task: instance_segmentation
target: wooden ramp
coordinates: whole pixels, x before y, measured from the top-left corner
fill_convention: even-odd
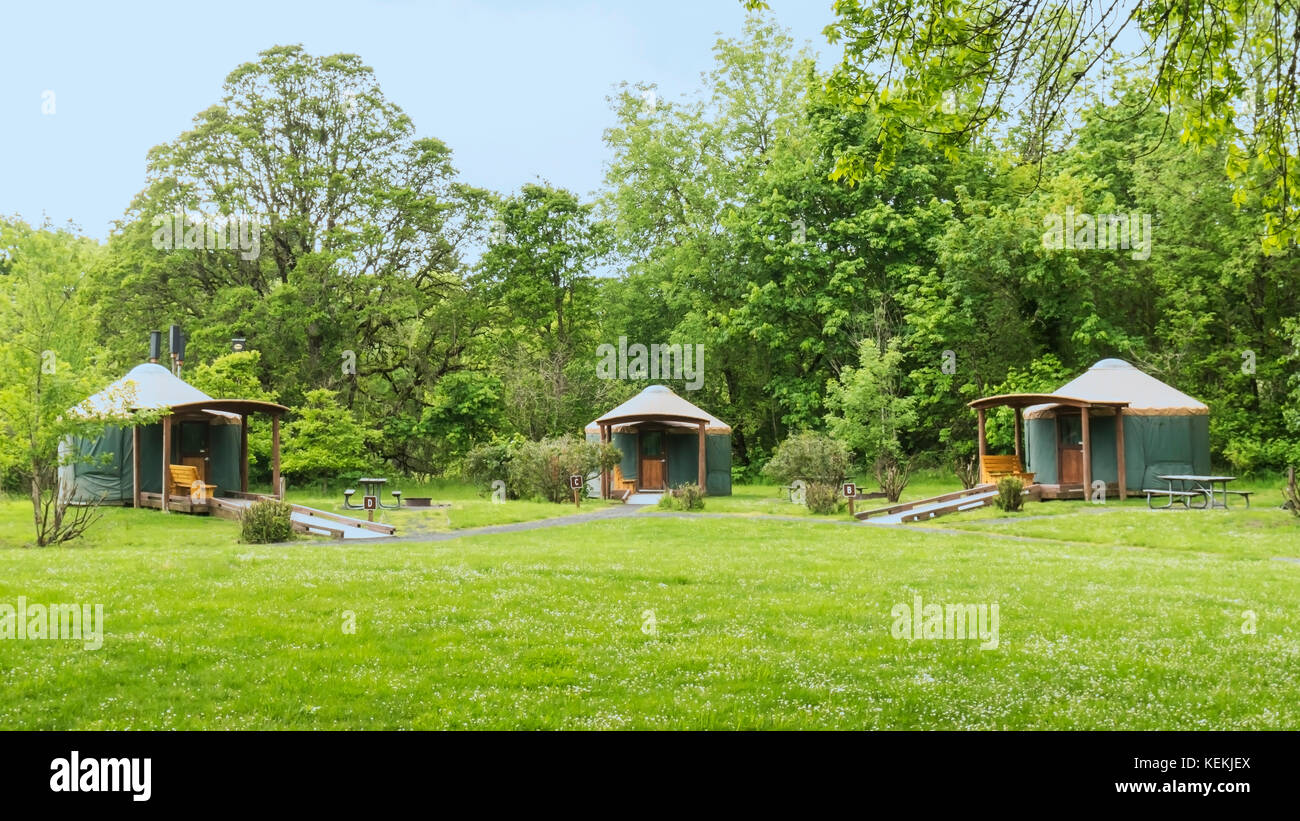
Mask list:
[[[991,504],[997,495],[996,484],[981,484],[971,488],[927,498],[856,513],[854,518],[874,524],[899,524],[933,518],[958,511],[974,509]]]
[[[395,536],[394,526],[349,517],[300,505],[291,505],[293,512],[291,516],[293,527],[296,532],[327,536],[339,539],[371,539]],[[238,519],[243,509],[254,502],[255,498],[215,497],[209,500],[209,511],[224,518]]]

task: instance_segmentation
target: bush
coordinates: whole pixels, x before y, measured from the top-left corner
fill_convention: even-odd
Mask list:
[[[674,487],[662,496],[657,507],[666,510],[676,510],[687,511],[704,509],[704,495],[699,485],[694,483],[688,483]]]
[[[585,478],[599,471],[610,469],[619,463],[622,455],[614,445],[586,441],[575,436],[566,436],[521,443],[512,453],[509,462],[507,488],[521,498],[535,498],[557,502],[572,501],[572,491],[568,483],[570,474],[579,474]]]
[[[818,514],[833,514],[839,512],[841,505],[841,501],[839,497],[839,486],[821,483],[809,483],[805,489],[805,502],[808,509],[812,512]]]
[[[999,480],[997,484],[997,490],[998,494],[995,500],[997,507],[1002,510],[1012,512],[1021,510],[1023,506],[1023,483],[1019,478],[1007,476]]]
[[[839,486],[848,475],[851,464],[851,456],[846,446],[838,440],[826,434],[803,432],[789,437],[778,446],[772,458],[763,468],[763,474],[787,485],[799,478],[810,484],[818,483]]]
[[[878,457],[874,465],[873,474],[880,488],[886,495],[889,502],[894,503],[898,502],[901,494],[910,481],[913,470],[911,460],[903,457],[891,451],[883,453]]]
[[[957,478],[961,482],[963,489],[970,489],[976,485],[980,477],[978,453],[967,454],[958,452],[954,449],[951,453],[952,461]]]
[[[292,506],[288,503],[271,500],[260,500],[247,507],[241,515],[241,541],[250,544],[260,544],[289,541],[293,538],[292,521]]]
[[[508,474],[511,457],[511,448],[507,442],[493,442],[475,447],[466,453],[462,466],[462,474],[467,481],[485,491],[489,491],[494,480],[505,480]]]

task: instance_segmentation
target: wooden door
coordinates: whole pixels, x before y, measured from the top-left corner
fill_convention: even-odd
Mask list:
[[[1058,415],[1056,421],[1058,436],[1059,471],[1058,484],[1082,484],[1083,478],[1082,421],[1080,415]]]
[[[638,478],[638,488],[644,490],[661,490],[665,489],[666,466],[665,445],[662,431],[642,431],[638,437],[640,444],[640,452]]]

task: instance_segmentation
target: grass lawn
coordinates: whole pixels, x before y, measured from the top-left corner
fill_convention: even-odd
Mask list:
[[[451,504],[450,508],[430,509],[406,508],[396,511],[381,510],[376,513],[376,521],[395,525],[401,537],[558,517],[599,510],[614,504],[600,499],[583,499],[580,509],[573,505],[510,499],[498,505],[476,488],[460,483],[446,481],[418,482],[401,480],[388,485],[383,500],[387,505],[392,502],[391,489],[400,489],[405,497],[431,497],[433,504]],[[365,512],[345,509],[343,505],[342,485],[333,485],[328,492],[322,493],[319,487],[292,489],[287,493],[287,500],[294,503],[365,519]],[[359,505],[361,488],[352,503]],[[257,492],[269,492],[269,488],[259,488]]]
[[[0,728],[90,728],[1288,728],[1300,728],[1300,564],[1276,558],[1300,558],[1300,523],[1277,509],[1152,513],[1137,505],[1096,515],[1081,503],[1042,503],[1054,515],[1006,522],[949,516],[935,524],[969,532],[791,522],[761,518],[670,518],[644,513],[580,525],[431,542],[322,542],[241,546],[234,523],[147,511],[112,510],[82,546],[22,549],[30,508],[17,499],[0,503],[0,601],[103,603],[106,623],[103,648],[91,651],[72,641],[0,640],[0,667],[7,696],[0,704]],[[999,604],[999,647],[981,651],[978,641],[893,639],[891,610],[918,595],[927,603]],[[510,513],[515,502],[495,506],[466,489],[444,488],[442,498],[465,503],[447,526]],[[1251,610],[1255,632],[1242,632]]]

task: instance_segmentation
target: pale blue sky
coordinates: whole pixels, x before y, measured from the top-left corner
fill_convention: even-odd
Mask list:
[[[612,121],[604,98],[619,81],[657,82],[665,99],[696,90],[700,72],[708,69],[716,33],[738,36],[745,12],[738,0],[545,1],[377,0],[370,2],[168,2],[72,3],[0,0],[0,213],[39,222],[45,213],[58,224],[72,219],[88,235],[103,238],[143,184],[146,151],[189,128],[193,115],[218,101],[226,73],[271,45],[300,42],[312,53],[355,52],[374,68],[386,96],[411,114],[420,135],[441,138],[452,147],[461,176],[470,183],[508,192],[538,177],[585,194],[599,187],[606,155],[600,134]],[[820,32],[831,21],[830,0],[772,0],[773,15],[801,42],[810,41],[825,66],[838,55]],[[42,114],[42,94],[54,91],[55,114]]]

